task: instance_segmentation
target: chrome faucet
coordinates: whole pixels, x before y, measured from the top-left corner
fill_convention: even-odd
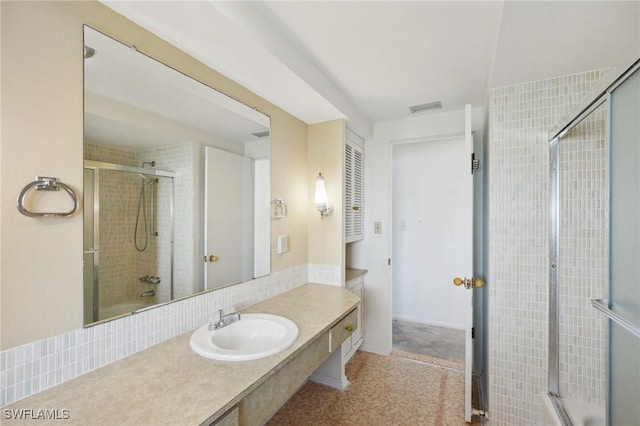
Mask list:
[[[233,323],[241,319],[241,314],[237,312],[231,313],[232,314],[223,315],[223,310],[219,308],[218,313],[218,320],[214,322],[215,321],[209,320],[208,330],[210,331],[217,330]]]
[[[154,290],[151,290],[144,292],[141,294],[140,295],[141,298],[147,297],[151,297],[155,296],[155,292]]]

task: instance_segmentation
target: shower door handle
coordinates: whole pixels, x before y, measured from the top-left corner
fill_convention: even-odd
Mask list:
[[[459,286],[463,285],[467,289],[476,288],[480,288],[484,287],[485,283],[484,280],[480,279],[473,278],[467,279],[466,277],[463,279],[457,277],[453,279],[453,284],[457,286]]]

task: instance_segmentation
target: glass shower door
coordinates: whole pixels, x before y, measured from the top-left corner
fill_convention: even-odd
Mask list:
[[[611,107],[610,132],[611,138],[610,173],[610,281],[609,308],[617,319],[609,320],[609,383],[608,424],[615,426],[637,424],[640,418],[640,406],[638,396],[640,392],[640,322],[640,72],[637,71],[611,92]]]

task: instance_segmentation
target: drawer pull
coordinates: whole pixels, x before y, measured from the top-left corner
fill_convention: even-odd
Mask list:
[[[353,326],[351,325],[346,326],[345,328],[348,332],[352,332],[353,330]]]

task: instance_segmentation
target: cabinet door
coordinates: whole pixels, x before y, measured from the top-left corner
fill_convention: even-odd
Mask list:
[[[363,238],[364,231],[363,218],[364,192],[364,149],[351,140],[355,135],[351,137],[348,131],[345,147],[345,235],[347,243],[359,240]]]

